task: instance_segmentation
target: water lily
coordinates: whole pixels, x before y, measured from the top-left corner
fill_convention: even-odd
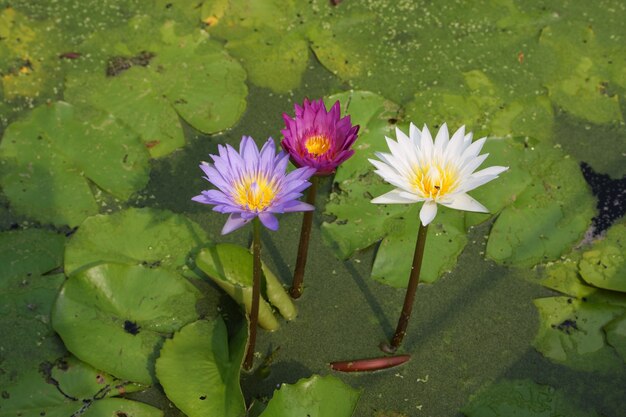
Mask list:
[[[337,166],[355,154],[351,147],[357,138],[359,127],[351,124],[350,116],[341,117],[339,100],[327,111],[322,99],[311,101],[305,99],[302,106],[295,104],[295,119],[283,113],[286,128],[282,132],[284,136],[281,145],[285,151],[289,153],[292,162],[299,167],[310,167],[315,169],[316,174],[311,181],[312,185],[307,192],[307,203],[314,205],[316,195],[317,177],[331,174],[336,170]],[[304,214],[303,219],[293,280],[290,293],[293,298],[298,298],[302,295],[304,272],[307,259],[308,247],[313,215],[309,212]]]
[[[245,225],[253,219],[258,217],[263,225],[271,230],[277,230],[279,225],[275,214],[290,212],[314,210],[314,206],[297,200],[311,183],[307,180],[316,172],[313,168],[304,167],[285,174],[289,156],[283,152],[276,154],[274,140],[270,137],[260,151],[252,138],[245,135],[241,140],[239,153],[230,145],[218,145],[218,155],[210,155],[214,163],[202,162],[200,167],[207,176],[203,177],[217,188],[206,190],[191,199],[200,203],[214,205],[212,210],[230,215],[222,230],[222,234],[227,234]]]
[[[297,200],[309,185],[308,179],[315,173],[315,169],[308,167],[300,168],[285,174],[289,156],[282,151],[277,155],[273,139],[269,138],[260,151],[252,138],[246,135],[241,140],[239,153],[230,145],[218,145],[218,155],[211,155],[213,163],[204,162],[199,166],[207,176],[203,177],[217,188],[206,190],[192,200],[205,204],[214,205],[213,210],[223,213],[229,213],[229,217],[222,230],[222,234],[227,234],[253,221],[253,282],[251,306],[249,318],[249,334],[247,351],[243,365],[244,369],[249,370],[253,363],[260,298],[261,256],[260,223],[271,230],[277,230],[279,225],[275,213],[314,210],[314,206]]]
[[[284,113],[283,118],[287,127],[280,132],[285,136],[280,145],[289,154],[292,161],[297,167],[315,167],[317,175],[328,175],[335,171],[336,167],[355,153],[351,148],[357,138],[359,127],[351,124],[350,116],[341,117],[340,104],[338,100],[328,112],[322,99],[311,101],[305,99],[302,106],[295,104],[295,119]]]
[[[389,138],[386,138],[391,153],[375,153],[379,160],[370,159],[371,163],[377,168],[376,173],[396,188],[372,200],[375,204],[402,204],[424,202],[419,215],[421,221],[409,281],[401,314],[393,338],[389,344],[383,343],[380,348],[389,353],[394,352],[400,345],[405,335],[411,313],[418,284],[425,246],[428,226],[436,216],[438,204],[455,209],[478,212],[488,212],[487,208],[466,193],[494,179],[509,167],[493,166],[474,172],[484,161],[489,154],[479,154],[487,138],[482,138],[472,143],[472,133],[466,134],[464,126],[457,130],[451,138],[446,124],[442,125],[434,140],[426,125],[421,131],[411,123],[408,136],[399,129],[396,129],[397,142]]]
[[[411,123],[409,137],[399,129],[396,129],[397,142],[386,138],[391,153],[375,153],[380,160],[369,159],[378,170],[374,171],[385,180],[398,188],[371,200],[376,204],[402,204],[424,202],[420,212],[420,220],[425,227],[435,218],[438,204],[455,209],[478,212],[488,212],[487,208],[466,193],[496,178],[509,168],[500,166],[493,166],[474,172],[487,158],[488,154],[479,155],[486,138],[472,142],[472,133],[465,134],[464,126],[457,130],[450,139],[446,124],[442,125],[433,142],[431,134],[426,126],[420,131]]]

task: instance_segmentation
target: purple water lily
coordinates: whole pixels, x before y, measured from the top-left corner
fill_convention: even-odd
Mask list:
[[[350,149],[357,138],[359,126],[352,126],[350,116],[340,118],[340,101],[335,102],[329,112],[321,99],[312,101],[305,99],[302,106],[295,104],[295,119],[284,113],[283,117],[286,128],[280,132],[284,135],[281,145],[285,151],[289,153],[292,162],[299,167],[315,167],[317,175],[327,175],[333,173],[337,166],[354,154],[354,150]]]
[[[279,213],[314,210],[314,206],[297,200],[311,183],[307,180],[315,173],[315,168],[307,167],[299,168],[286,175],[289,155],[283,152],[277,154],[273,139],[269,138],[260,151],[252,138],[248,136],[242,136],[239,153],[230,145],[218,145],[219,155],[210,155],[214,163],[203,162],[200,167],[206,174],[205,178],[218,189],[206,190],[191,199],[204,204],[215,205],[214,211],[231,214],[221,231],[222,235],[229,233],[243,226],[258,216],[262,224],[269,229],[277,230],[279,225],[275,214]]]

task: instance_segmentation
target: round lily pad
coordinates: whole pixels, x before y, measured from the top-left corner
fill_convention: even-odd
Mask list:
[[[538,384],[530,380],[506,380],[491,385],[473,396],[469,404],[463,407],[461,411],[468,417],[495,417],[504,416],[527,417],[547,417],[558,416],[585,417],[599,417],[595,411],[587,411],[575,406],[566,394],[549,386]]]
[[[361,392],[351,387],[332,375],[325,376],[313,375],[312,377],[300,380],[294,384],[282,384],[275,393],[260,417],[282,417],[299,416],[322,417],[330,415],[337,417],[349,417],[353,415]]]
[[[625,363],[626,361],[626,314],[625,314],[609,323],[604,329],[606,333],[607,337],[607,341],[619,354],[622,358]]]
[[[591,249],[583,253],[579,264],[581,277],[588,283],[597,287],[617,291],[626,292],[626,221],[622,221],[611,226],[607,233],[605,238],[594,243]]]
[[[134,192],[144,187],[148,181],[148,155],[135,134],[119,123],[111,116],[85,108],[77,108],[65,102],[58,102],[36,108],[23,119],[13,123],[8,127],[0,144],[0,182],[14,209],[41,222],[76,227],[85,217],[99,212],[91,183],[121,199],[126,199]]]
[[[189,417],[221,416],[228,417],[243,417],[246,412],[245,404],[239,383],[239,375],[247,340],[246,326],[241,327],[229,342],[224,321],[218,318],[212,321],[201,320],[188,325],[183,328],[170,339],[165,342],[156,363],[156,374],[168,398]]]
[[[200,131],[207,133],[215,133],[231,127],[237,122],[245,110],[247,93],[246,74],[240,64],[227,54],[219,43],[209,39],[206,33],[177,37],[174,24],[168,23],[162,26],[160,33],[148,28],[157,39],[141,36],[141,40],[111,49],[109,36],[126,38],[125,31],[131,30],[134,24],[145,25],[158,23],[148,19],[133,22],[114,33],[97,35],[82,46],[85,54],[93,51],[101,56],[103,47],[111,56],[97,60],[85,69],[70,72],[64,97],[70,101],[85,103],[112,114],[124,122],[140,136],[145,146],[153,157],[161,157],[184,145],[185,141],[179,117]]]
[[[61,289],[52,313],[52,324],[70,351],[82,360],[119,378],[147,384],[152,382],[154,356],[161,345],[164,336],[177,330],[186,324],[197,319],[196,304],[199,294],[193,285],[177,274],[163,269],[152,269],[144,267],[115,264],[101,264],[72,275]]]
[[[202,228],[184,216],[167,211],[150,208],[131,208],[108,215],[97,215],[86,219],[67,244],[65,255],[65,272],[69,275],[81,268],[104,262],[113,262],[134,265],[140,264],[151,267],[162,267],[172,269],[179,269],[185,266],[190,250],[207,243],[208,239]]]
[[[534,300],[534,304],[538,308],[541,319],[540,327],[533,344],[544,356],[556,362],[581,370],[597,370],[605,372],[613,372],[620,369],[622,360],[611,347],[606,344],[604,332],[602,328],[624,312],[623,308],[607,304],[593,303],[566,297],[553,297]]]
[[[145,387],[117,379],[71,357],[66,359],[60,359],[53,363],[44,362],[38,371],[31,371],[16,383],[3,386],[3,394],[0,399],[0,407],[5,415],[41,416],[64,417],[77,414],[92,417],[119,415],[124,412],[126,416],[147,417],[158,417],[164,415],[161,411],[146,404],[114,397],[144,389]]]
[[[30,275],[35,276],[52,270],[62,265],[65,236],[54,232],[40,229],[27,229],[23,230],[9,231],[0,233],[0,275],[2,279],[18,275]],[[0,280],[0,286],[2,286],[2,280]]]

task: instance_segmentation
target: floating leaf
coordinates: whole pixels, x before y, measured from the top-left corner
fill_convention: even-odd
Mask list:
[[[360,391],[352,388],[332,375],[324,376],[315,375],[309,378],[303,379],[294,384],[282,384],[275,393],[260,417],[280,417],[299,416],[322,417],[330,415],[337,417],[348,417],[352,416],[360,396]]]
[[[597,413],[584,411],[574,405],[569,397],[562,392],[546,385],[541,385],[529,380],[506,380],[491,385],[472,397],[470,404],[463,407],[461,411],[468,417],[497,417],[501,416],[530,417],[548,417],[557,416],[580,417],[598,417]]]
[[[610,346],[606,345],[602,328],[624,312],[624,308],[601,303],[591,303],[565,297],[539,298],[533,301],[540,312],[541,319],[540,327],[533,344],[544,356],[556,362],[578,369],[590,371],[597,370],[608,372],[620,369],[621,360]]]
[[[0,400],[0,407],[3,416],[41,416],[64,417],[78,413],[85,416],[92,417],[118,415],[123,414],[128,416],[143,417],[158,417],[164,415],[161,411],[146,404],[119,398],[112,397],[141,390],[145,387],[116,379],[87,365],[73,358],[58,360],[55,364],[44,363],[38,371],[31,371],[17,383],[3,387],[3,394]]]
[[[31,275],[35,276],[52,270],[62,264],[65,237],[55,232],[38,229],[27,229],[0,233],[0,276],[2,279],[19,275]],[[0,279],[0,288],[3,283]]]
[[[68,243],[65,255],[65,272],[69,275],[81,268],[104,262],[112,262],[155,267],[159,266],[170,269],[182,269],[191,250],[207,243],[208,238],[202,228],[184,216],[167,211],[150,208],[132,208],[109,215],[98,215],[86,219]]]
[[[189,417],[219,416],[224,417],[243,417],[246,413],[244,400],[239,383],[239,375],[247,340],[246,326],[242,326],[230,341],[223,321],[219,317],[212,321],[201,320],[185,326],[170,339],[165,342],[156,363],[157,376],[168,398]]]
[[[14,122],[8,127],[0,144],[0,182],[14,209],[41,222],[63,225],[76,226],[85,218],[98,212],[98,207],[90,185],[90,181],[118,198],[126,199],[134,192],[144,187],[148,181],[148,155],[134,134],[118,123],[113,117],[73,106],[62,101],[36,108],[22,120]]]
[[[1,359],[0,386],[4,386],[10,382],[21,380],[23,373],[44,360],[52,360],[65,353],[49,323],[50,312],[57,294],[65,279],[63,274],[41,275],[61,266],[65,236],[53,232],[39,229],[28,229],[0,233],[0,329],[3,329],[0,344]]]
[[[529,266],[556,259],[568,249],[581,239],[595,213],[595,201],[581,173],[577,163],[556,149],[542,144],[513,144],[512,152],[507,152],[513,164],[517,155],[518,162],[532,178],[523,191],[514,190],[513,198],[507,197],[510,204],[501,211],[490,233],[487,248],[487,256],[498,262],[523,266]],[[476,190],[473,194],[479,201],[483,201],[482,195],[493,192],[491,188],[485,187]],[[491,152],[493,163],[503,162],[497,152]],[[501,185],[495,187],[508,186],[506,174],[502,174]],[[488,142],[484,148],[488,151],[493,151]],[[520,179],[516,174],[515,183]]]
[[[184,145],[183,132],[178,120],[179,116],[195,128],[206,133],[215,133],[231,127],[239,120],[246,107],[247,88],[245,84],[246,75],[242,67],[226,53],[221,45],[204,35],[177,37],[173,32],[173,24],[165,24],[161,32],[162,42],[148,39],[118,49],[117,55],[97,60],[98,70],[94,72],[91,65],[88,70],[72,72],[67,82],[65,98],[75,103],[83,102],[112,114],[124,122],[139,135],[153,157],[161,157]],[[87,52],[107,47],[110,42],[109,37],[122,35],[105,33],[98,35],[83,46]],[[130,23],[129,27],[136,23],[144,26],[155,23],[148,19]],[[125,31],[130,29],[126,28],[119,29],[126,36]]]
[[[287,92],[299,86],[309,58],[309,48],[304,36],[307,18],[305,11],[308,7],[298,8],[298,2],[293,0],[268,0],[261,2],[247,0],[245,1],[229,2],[227,7],[224,2],[214,2],[201,10],[202,14],[201,18],[205,23],[210,34],[226,41],[225,48],[234,56],[240,60],[247,71],[251,82],[258,86],[268,88],[280,93]]]
[[[197,319],[196,302],[199,297],[198,291],[185,279],[167,270],[115,264],[101,264],[72,275],[66,282],[58,296],[52,315],[52,324],[63,340],[67,348],[81,360],[123,379],[148,384],[152,382],[152,371],[154,355],[161,345],[164,336],[177,330],[187,323]]]
[[[626,292],[626,221],[622,221],[613,225],[608,231],[605,238],[594,243],[591,249],[583,253],[579,264],[581,277],[588,283],[597,287],[617,291]]]
[[[219,286],[241,305],[245,306],[247,313],[251,311],[252,293],[253,255],[243,247],[231,244],[219,244],[202,250],[196,256],[196,265]],[[262,285],[264,289],[264,295],[271,304],[278,309],[283,317],[288,320],[294,319],[297,313],[294,305],[278,279],[265,264],[262,264]],[[261,296],[259,307],[259,326],[272,331],[278,329],[279,325],[267,301]]]

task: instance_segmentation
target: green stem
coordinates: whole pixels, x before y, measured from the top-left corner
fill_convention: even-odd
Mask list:
[[[253,363],[256,339],[258,318],[260,295],[260,283],[262,270],[261,267],[261,252],[260,229],[260,221],[257,216],[253,221],[253,283],[251,309],[249,316],[249,337],[247,351],[243,366],[244,370],[250,370]]]
[[[414,302],[416,290],[419,282],[420,273],[423,257],[427,233],[428,226],[423,226],[420,222],[420,228],[418,233],[418,237],[415,249],[412,268],[403,306],[396,330],[390,344],[385,344],[381,345],[381,349],[386,352],[391,353],[395,352],[400,345],[405,335]]]
[[[303,217],[300,238],[293,281],[289,292],[292,298],[297,299],[302,295],[303,289],[303,281],[307,257],[313,217],[314,211],[305,211]],[[316,193],[318,178],[316,175],[311,178],[311,185],[307,191],[307,197],[306,201],[308,204],[315,205]]]

